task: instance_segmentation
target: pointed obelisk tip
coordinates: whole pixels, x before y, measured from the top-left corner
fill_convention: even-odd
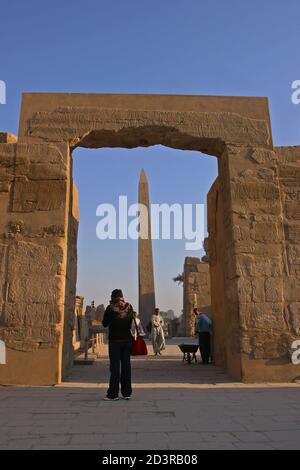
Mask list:
[[[139,182],[142,183],[147,183],[148,181],[147,182],[147,177],[145,172],[144,169],[142,169],[140,174],[140,178]]]

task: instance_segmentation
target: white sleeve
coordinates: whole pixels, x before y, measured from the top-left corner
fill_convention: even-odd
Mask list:
[[[138,328],[139,328],[139,332],[140,336],[145,336],[145,334],[141,321],[139,321]]]

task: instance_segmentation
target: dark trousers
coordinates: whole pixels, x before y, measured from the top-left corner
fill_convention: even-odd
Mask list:
[[[131,356],[132,340],[110,340],[109,343],[110,372],[110,381],[109,388],[107,394],[107,398],[117,398],[119,394],[120,383],[121,385],[121,392],[123,397],[127,397],[131,396],[132,392],[131,379]]]
[[[210,333],[208,332],[201,332],[203,333],[199,333],[199,343],[200,351],[203,363],[208,365],[210,357],[211,353],[211,342]]]

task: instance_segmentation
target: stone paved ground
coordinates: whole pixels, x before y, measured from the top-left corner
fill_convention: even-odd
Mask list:
[[[0,449],[124,449],[169,450],[183,449],[300,449],[300,386],[296,384],[284,385],[261,385],[247,386],[233,382],[221,371],[212,366],[190,365],[182,363],[175,344],[170,344],[164,357],[139,359],[133,359],[134,399],[130,402],[121,401],[113,403],[101,401],[105,395],[108,372],[108,360],[102,358],[92,366],[74,366],[67,382],[58,387],[4,387],[0,388]]]

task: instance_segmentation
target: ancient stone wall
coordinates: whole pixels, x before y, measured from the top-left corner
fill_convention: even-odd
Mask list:
[[[268,380],[274,381],[291,380],[297,376],[298,370],[291,362],[291,340],[288,323],[285,315],[284,294],[284,272],[285,268],[283,211],[281,197],[281,189],[277,153],[255,148],[232,148],[228,152],[228,165],[230,173],[233,216],[234,270],[231,283],[237,286],[241,332],[242,368],[242,375],[247,381]],[[242,163],[240,158],[244,163],[242,171]]]
[[[72,178],[71,180],[70,203],[69,207],[68,228],[67,260],[66,275],[66,287],[64,307],[64,320],[63,343],[62,366],[62,376],[65,377],[69,369],[73,363],[74,355],[73,341],[74,323],[74,311],[76,303],[77,264],[77,244],[79,219],[78,206],[78,190]]]
[[[70,180],[69,175],[69,152],[67,144],[0,144],[0,161],[1,183],[0,201],[1,217],[0,234],[1,258],[1,297],[0,338],[5,342],[7,349],[7,366],[0,367],[0,383],[27,384],[41,384],[58,383],[61,379],[61,354],[64,310],[65,306],[65,285],[67,250],[65,240],[68,224],[68,216],[67,211]]]
[[[284,268],[283,291],[286,323],[288,326],[290,336],[288,341],[290,345],[292,340],[300,338],[300,146],[296,147],[286,147],[274,148],[278,157],[279,169],[279,175],[283,212],[284,234]]]
[[[184,308],[183,312],[184,332],[185,336],[195,336],[195,316],[192,310],[196,307],[200,307],[204,311],[210,313],[211,300],[210,293],[210,283],[209,264],[201,262],[200,258],[190,257],[186,257],[184,265],[184,280],[183,284],[184,298]]]
[[[286,274],[288,253],[295,252],[289,245],[285,233],[297,226],[297,205],[286,203],[286,194],[297,189],[296,163],[289,168],[278,163],[278,152],[248,147],[234,146],[230,145],[220,161],[219,180],[210,193],[211,199],[217,192],[217,184],[229,181],[222,198],[222,220],[217,211],[215,220],[219,221],[221,236],[216,235],[210,222],[210,253],[212,281],[212,289],[220,283],[224,282],[225,305],[220,305],[215,299],[216,292],[212,291],[214,317],[218,331],[225,325],[225,334],[216,335],[215,341],[216,357],[218,362],[224,350],[226,366],[232,376],[238,376],[238,369],[240,366],[242,379],[249,382],[262,380],[279,381],[293,380],[299,373],[297,367],[291,364],[291,345],[295,337],[292,333],[293,325],[293,314],[289,313],[294,309],[297,319],[297,294],[290,295],[297,285],[296,276],[287,278]],[[211,253],[213,244],[220,263],[224,262],[224,269],[217,270],[218,264]],[[228,171],[230,178],[222,178],[222,171]],[[283,159],[287,159],[287,153],[282,149]],[[219,310],[223,307],[225,312]],[[289,291],[288,286],[293,286]]]
[[[219,176],[212,186],[207,196],[208,232],[209,232],[208,245],[208,255],[210,267],[211,297],[211,304],[213,324],[214,340],[214,363],[219,367],[227,368],[227,358],[226,353],[227,345],[227,341],[230,337],[230,311],[226,310],[225,287],[225,268],[224,264],[225,260],[225,241],[223,216],[224,212],[223,206],[224,194],[224,189],[220,182]]]

